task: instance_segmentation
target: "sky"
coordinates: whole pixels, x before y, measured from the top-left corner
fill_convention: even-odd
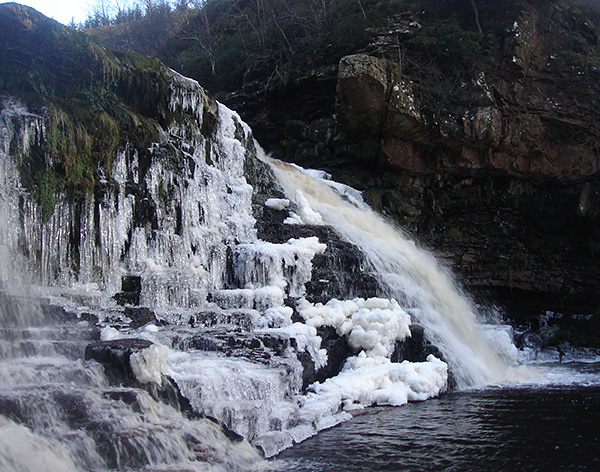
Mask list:
[[[18,3],[30,6],[47,16],[65,24],[69,23],[73,17],[77,23],[86,19],[90,6],[93,2],[90,0],[14,0]]]

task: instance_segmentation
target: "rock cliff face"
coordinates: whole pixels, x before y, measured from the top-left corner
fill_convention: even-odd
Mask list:
[[[411,230],[448,260],[469,287],[491,293],[493,300],[513,305],[528,300],[526,311],[546,309],[592,313],[599,308],[600,278],[600,131],[599,124],[600,96],[600,18],[597,10],[573,1],[517,2],[478,2],[485,47],[481,51],[456,49],[453,57],[447,53],[452,43],[443,50],[432,50],[428,38],[435,21],[416,12],[399,13],[386,28],[374,31],[369,47],[341,60],[334,75],[323,72],[277,89],[278,109],[297,101],[300,88],[307,103],[322,100],[321,113],[292,106],[283,114],[274,113],[273,105],[244,107],[239,94],[232,98],[251,125],[258,121],[257,137],[292,161],[329,170],[336,178],[363,190],[370,204]],[[448,2],[463,29],[477,30],[471,8]],[[263,133],[270,123],[278,123],[284,134]],[[313,88],[303,87],[312,80]]]

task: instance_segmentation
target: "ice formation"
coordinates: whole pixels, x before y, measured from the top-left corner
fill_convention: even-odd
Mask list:
[[[314,305],[302,299],[299,306],[300,313],[308,325],[316,327],[325,326],[335,327],[339,335],[347,335],[351,347],[356,350],[364,350],[368,356],[389,357],[393,352],[394,342],[410,335],[410,316],[403,311],[397,301],[378,298],[365,299],[358,299],[341,301],[333,299],[324,305],[320,304]]]
[[[314,389],[319,402],[329,403],[333,405],[341,403],[345,410],[361,409],[367,406],[375,405],[388,405],[399,406],[411,401],[422,401],[436,396],[446,387],[447,377],[447,364],[430,355],[426,362],[419,363],[404,361],[400,363],[393,363],[388,359],[382,356],[369,356],[362,350],[359,355],[348,359],[342,371],[338,376],[328,379],[322,384],[315,385]]]
[[[287,199],[268,198],[265,202],[265,206],[269,208],[281,211],[286,210],[290,205],[290,201]]]
[[[290,216],[284,220],[284,223],[291,224],[322,225],[323,221],[320,214],[312,209],[302,191],[297,190],[294,198],[297,208],[297,212],[292,212]]]
[[[132,354],[129,359],[132,370],[138,381],[143,384],[150,382],[158,384],[162,384],[162,375],[167,372],[167,358],[168,352],[165,346],[154,344],[147,348]]]
[[[342,404],[346,410],[361,408],[375,404],[384,405],[401,405],[409,401],[424,400],[435,396],[446,387],[447,379],[447,364],[430,355],[426,362],[416,363],[405,361],[401,363],[392,363],[389,358],[393,352],[395,342],[410,336],[410,316],[404,312],[396,301],[377,298],[339,301],[334,299],[324,305],[319,303],[315,305],[303,300],[299,307],[300,314],[310,326],[330,326],[335,328],[340,335],[347,335],[350,345],[358,354],[347,359],[340,374],[312,387],[319,400],[332,405]]]
[[[234,270],[235,276],[241,285],[246,288],[254,288],[268,286],[275,286],[287,291],[290,296],[298,297],[303,295],[305,283],[310,280],[312,266],[311,262],[314,256],[325,251],[326,245],[319,242],[317,237],[297,239],[291,239],[284,244],[277,244],[257,241],[251,244],[241,244],[236,246],[234,253]]]

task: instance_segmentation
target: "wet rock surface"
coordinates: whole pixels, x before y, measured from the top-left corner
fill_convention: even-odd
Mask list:
[[[443,360],[443,356],[437,347],[433,345],[426,340],[423,326],[417,324],[413,324],[410,326],[411,336],[403,340],[396,342],[394,351],[391,357],[392,362],[400,362],[404,361],[417,362],[424,362],[431,353],[439,359]]]
[[[338,374],[341,370],[347,357],[352,353],[346,336],[340,336],[332,327],[322,327],[317,330],[318,335],[322,338],[322,348],[326,349],[328,358],[327,364],[316,372],[314,380],[322,382],[328,378],[333,377]]]
[[[136,378],[131,366],[130,359],[131,355],[139,352],[152,346],[153,342],[143,339],[132,338],[128,339],[121,339],[109,341],[101,341],[90,344],[86,347],[85,358],[87,360],[93,359],[105,366],[108,375],[114,379],[131,383],[135,382]]]
[[[377,296],[381,293],[381,286],[374,274],[370,273],[363,254],[357,247],[341,238],[332,228],[327,226],[299,225],[284,224],[283,220],[288,216],[288,211],[283,211],[264,208],[257,222],[258,232],[258,237],[266,241],[277,243],[283,243],[293,238],[303,238],[317,236],[320,243],[326,244],[327,248],[323,254],[316,254],[312,261],[312,277],[306,284],[306,299],[314,303],[320,302],[324,303],[333,298],[342,299],[359,297],[366,298]]]
[[[150,340],[137,338],[126,338],[107,341],[95,342],[87,345],[85,351],[85,359],[95,361],[101,364],[109,381],[113,384],[145,389],[155,399],[173,407],[191,417],[199,417],[198,412],[194,412],[188,401],[181,393],[176,383],[165,374],[160,373],[160,382],[140,382],[133,369],[132,362],[132,356],[137,355],[154,345]],[[119,399],[132,403],[131,398],[135,399],[135,391],[126,392]],[[114,391],[109,394],[114,397]]]

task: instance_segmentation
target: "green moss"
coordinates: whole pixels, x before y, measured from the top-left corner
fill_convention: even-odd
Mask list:
[[[66,96],[48,93],[48,89],[36,86],[46,105],[47,126],[41,147],[44,162],[52,163],[51,168],[46,169],[32,180],[46,219],[51,215],[56,196],[52,197],[53,193],[63,191],[74,201],[82,199],[93,190],[96,183],[98,170],[103,169],[104,175],[109,176],[113,158],[118,150],[130,146],[145,150],[151,142],[159,140],[157,121],[166,122],[168,118],[156,111],[156,103],[162,103],[162,110],[168,110],[168,86],[165,77],[158,81],[153,71],[148,78],[142,71],[124,69],[115,75],[119,63],[108,57],[102,64],[103,70],[112,70],[113,81],[107,83],[102,81],[83,86]],[[156,66],[156,60],[136,59],[131,63]],[[140,90],[133,93],[137,86]],[[106,64],[112,64],[107,69]]]
[[[31,150],[28,162],[23,162],[24,181],[36,192],[43,204],[46,216],[53,207],[51,195],[54,191],[65,191],[72,199],[81,199],[96,186],[98,169],[109,177],[112,160],[117,150],[132,147],[141,151],[160,139],[157,125],[166,126],[175,117],[169,110],[169,79],[167,69],[159,60],[137,54],[116,53],[101,46],[85,33],[64,27],[32,10],[9,6],[2,9],[3,23],[13,29],[3,32],[11,37],[13,47],[3,50],[0,56],[0,91],[15,95],[34,107],[44,109],[47,119],[44,134]]]
[[[49,169],[41,169],[36,173],[34,178],[37,185],[35,195],[37,201],[41,209],[42,215],[42,219],[45,221],[49,219],[52,215],[59,196],[63,189],[62,184],[63,180],[60,175]]]
[[[49,216],[54,205],[49,195],[54,191],[66,191],[68,196],[75,201],[82,199],[93,190],[96,183],[98,170],[103,169],[104,175],[109,176],[113,158],[118,150],[130,146],[140,149],[146,149],[150,143],[159,139],[156,120],[139,113],[127,105],[113,89],[102,84],[95,84],[89,87],[81,89],[66,100],[46,97],[47,109],[47,127],[40,148],[43,157],[37,159],[52,164],[45,175],[52,175],[52,179],[37,177],[32,181],[37,190],[45,217]]]

